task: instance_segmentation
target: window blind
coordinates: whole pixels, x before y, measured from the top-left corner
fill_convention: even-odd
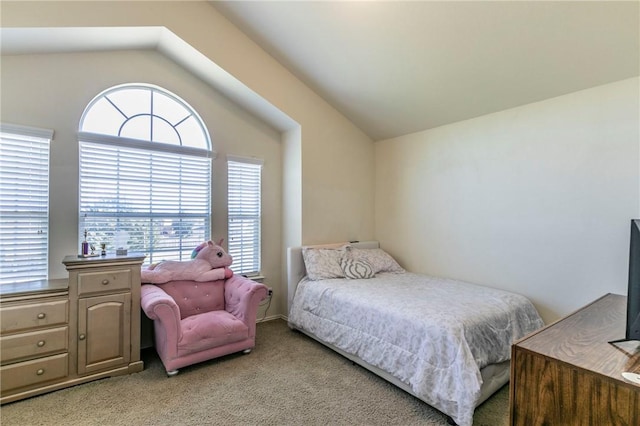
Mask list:
[[[208,150],[201,155],[134,148],[126,143],[120,145],[106,138],[104,143],[80,141],[80,205],[79,236],[87,231],[89,243],[97,246],[105,242],[108,251],[115,251],[116,233],[125,231],[129,238],[127,245],[130,252],[138,252],[147,254],[146,263],[152,263],[163,260],[188,260],[194,248],[209,238],[210,228],[211,159]]]
[[[0,284],[5,284],[47,279],[48,275],[49,178],[49,153],[50,143],[54,131],[7,124],[1,124],[0,129]]]
[[[228,157],[228,251],[233,258],[232,268],[234,272],[249,275],[259,275],[261,267],[261,182],[262,160],[246,159],[238,157]]]

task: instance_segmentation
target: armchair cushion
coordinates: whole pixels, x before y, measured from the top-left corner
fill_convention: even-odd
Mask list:
[[[183,336],[178,347],[178,355],[181,356],[213,347],[217,347],[236,342],[241,341],[248,338],[249,329],[245,323],[234,316],[223,310],[218,310],[188,317],[182,320],[181,325]]]

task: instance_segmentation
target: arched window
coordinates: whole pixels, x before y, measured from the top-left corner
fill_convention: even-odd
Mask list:
[[[128,84],[113,87],[99,94],[88,104],[81,118],[79,132],[80,162],[80,182],[79,233],[81,241],[86,231],[88,242],[97,248],[101,244],[106,244],[107,251],[113,253],[120,245],[129,250],[146,254],[148,263],[164,260],[188,260],[193,248],[210,237],[211,160],[214,156],[206,127],[196,112],[184,101],[177,96],[159,87],[145,84]],[[123,236],[128,240],[121,244]]]
[[[92,100],[86,109],[81,120],[80,127],[81,131],[147,141],[163,143],[186,147],[192,147],[211,150],[209,135],[204,124],[198,115],[188,104],[178,97],[156,86],[137,84],[129,84],[111,88],[105,91]]]

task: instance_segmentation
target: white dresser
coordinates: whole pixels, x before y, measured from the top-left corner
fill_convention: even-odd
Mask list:
[[[67,256],[63,261],[69,273],[69,279],[50,280],[12,285],[3,285],[0,290],[0,402],[5,403],[105,377],[142,371],[143,365],[140,356],[140,268],[145,256],[136,254],[125,256],[106,256],[90,258]]]

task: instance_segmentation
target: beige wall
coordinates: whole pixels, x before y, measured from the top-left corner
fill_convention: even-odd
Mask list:
[[[608,292],[626,294],[630,218],[640,216],[639,79],[635,78],[418,133],[376,143],[376,238],[409,270],[470,281],[522,293],[532,299],[548,322],[569,312]]]
[[[640,183],[638,135],[638,79],[624,81],[423,132],[372,144],[370,139],[233,26],[207,2],[2,2],[2,27],[44,27],[163,26],[173,32],[297,124],[280,132],[281,178],[278,197],[266,198],[269,214],[279,216],[280,228],[265,228],[266,268],[275,268],[265,274],[276,291],[276,307],[269,313],[285,313],[287,285],[283,281],[284,246],[297,244],[376,238],[410,270],[457,278],[519,292],[532,298],[547,321],[566,313],[604,293],[625,291],[629,217],[640,217]],[[75,80],[68,76],[34,75],[29,62],[58,61],[63,55],[43,59],[38,56],[2,58],[2,120],[55,129],[57,144],[74,142],[80,106],[111,83],[109,52],[95,55],[96,78]],[[55,206],[50,218],[55,246],[51,261],[54,275],[59,273],[56,256],[77,249],[77,151],[53,154]],[[242,132],[230,125],[226,141],[245,131],[265,137],[265,146],[273,146],[273,132],[232,103],[216,98],[225,115],[242,124]],[[15,79],[29,77],[26,98],[58,107],[40,113],[38,122],[23,117],[34,117],[34,103],[6,104],[5,96],[13,81],[5,71],[6,63],[13,63]],[[172,80],[168,88],[190,102],[205,118],[216,141],[217,115],[203,112],[212,94],[206,89],[204,95],[180,93],[185,83]],[[117,52],[138,57],[159,68],[174,68],[161,55]],[[149,79],[149,75],[124,62],[123,69]],[[56,94],[70,90],[78,92],[73,102]],[[214,228],[222,226],[215,209],[227,209],[214,203]],[[73,76],[83,73],[57,64]],[[222,148],[217,163],[224,160]],[[17,69],[26,70],[18,77]]]
[[[231,155],[264,158],[263,177],[263,238],[264,242],[263,273],[275,283],[281,282],[280,256],[282,203],[282,150],[279,133],[239,107],[156,51],[121,51],[117,52],[3,56],[1,80],[2,86],[1,113],[3,122],[55,129],[54,139],[51,145],[50,196],[50,278],[60,278],[68,276],[60,260],[66,255],[78,252],[78,149],[77,130],[82,112],[92,98],[104,90],[117,84],[142,82],[158,85],[180,96],[198,112],[208,128],[217,157],[213,162],[212,211],[212,238],[216,240],[227,236],[226,169],[226,155]],[[280,308],[279,303],[273,303],[271,313]]]
[[[278,184],[279,192],[285,187],[285,196],[265,197],[266,211],[279,211],[281,226],[272,228],[265,226],[265,250],[277,257],[263,259],[267,268],[278,266],[281,272],[286,245],[335,241],[347,238],[368,239],[373,238],[374,148],[369,138],[232,25],[207,2],[178,1],[168,2],[127,1],[111,2],[12,2],[2,1],[2,27],[28,28],[87,27],[133,27],[152,26],[165,27],[235,78],[250,94],[238,96],[248,98],[257,95],[263,98],[264,103],[290,117],[295,126],[280,130],[281,170],[282,181]],[[65,222],[65,217],[77,215],[77,183],[71,183],[72,178],[77,180],[77,170],[57,164],[60,179],[53,183],[60,192],[65,188],[63,211],[52,212],[51,223],[63,236],[56,237],[55,243],[60,245],[51,260],[54,275],[58,275],[55,257],[61,252],[74,251],[77,234],[75,224]],[[69,130],[76,126],[79,116],[71,118],[72,112],[63,111],[67,106],[49,112],[45,122],[40,123],[14,116],[12,121],[52,128],[64,139],[76,138]],[[275,290],[275,310],[273,303],[269,313],[286,314],[286,285],[281,278],[283,274],[266,272],[268,282]],[[66,82],[67,88],[81,92],[86,99],[96,94],[93,87],[101,82],[107,88],[110,76],[99,69],[83,87],[76,86],[72,81]],[[38,97],[37,89],[53,84],[50,75],[43,80],[35,81],[25,90]],[[226,211],[226,205],[214,204],[213,209]],[[96,62],[109,65],[109,61],[97,56]],[[3,89],[12,82],[3,76]],[[141,70],[140,79],[150,76]],[[2,120],[10,121],[3,111]],[[177,91],[186,101],[190,98]],[[201,108],[192,104],[203,115]],[[220,226],[215,218],[214,226]],[[60,219],[64,225],[58,228]],[[272,245],[277,240],[279,247]]]
[[[348,234],[364,239],[373,237],[373,147],[368,137],[277,62],[222,16],[207,1],[118,1],[64,2],[50,1],[38,2],[2,1],[2,27],[112,27],[161,26],[167,28],[260,96],[298,123],[301,129],[301,166],[303,199],[301,205],[301,238],[304,243],[334,241]],[[342,211],[341,218],[326,226],[326,212]],[[326,187],[342,189],[338,192],[321,190]],[[354,171],[352,164],[359,164]]]

